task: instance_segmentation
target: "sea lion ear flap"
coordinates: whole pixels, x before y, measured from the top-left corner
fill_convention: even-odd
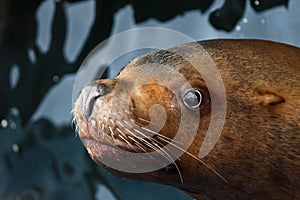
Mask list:
[[[253,97],[253,100],[257,103],[266,106],[272,106],[280,104],[285,102],[285,99],[282,97],[272,92],[264,91],[260,91],[257,96]]]

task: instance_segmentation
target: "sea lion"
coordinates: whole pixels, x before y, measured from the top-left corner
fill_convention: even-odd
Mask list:
[[[110,172],[119,176],[171,185],[183,191],[195,199],[300,199],[300,48],[269,41],[255,40],[210,40],[179,45],[165,50],[159,50],[139,57],[130,62],[120,73],[116,78],[110,79],[98,80],[89,84],[83,89],[74,106],[74,115],[79,135],[93,160],[104,167]],[[214,146],[208,154],[199,159],[199,152],[206,135],[212,114],[212,97],[218,100],[218,89],[213,85],[209,88],[205,79],[199,71],[185,57],[200,61],[209,70],[211,63],[206,61],[206,57],[195,53],[196,51],[210,56],[220,73],[226,92],[226,109],[225,122],[221,133]],[[174,140],[176,132],[182,129],[187,131],[175,141],[182,143],[188,140],[192,141],[187,150],[181,149],[183,154],[177,159],[172,157],[172,152],[166,152],[161,156],[167,160],[172,160],[171,164],[155,171],[144,173],[129,173],[114,169],[108,164],[101,161],[103,157],[127,166],[126,152],[141,153],[147,154],[160,149]],[[156,114],[161,116],[161,112],[151,108],[152,105],[160,105],[164,110],[165,122],[162,127],[155,128],[155,124],[159,123],[160,117],[154,124]],[[183,75],[187,82],[173,78],[172,69]],[[187,113],[188,120],[180,126],[182,110]],[[156,158],[147,160],[145,166],[156,163]],[[189,135],[195,127],[197,132],[194,138]],[[138,77],[143,76],[143,85],[137,83]],[[188,123],[196,118],[197,125]],[[152,135],[147,135],[153,128]],[[138,165],[141,160],[137,160]]]

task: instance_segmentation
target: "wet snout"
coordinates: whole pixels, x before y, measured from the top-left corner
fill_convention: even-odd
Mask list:
[[[82,89],[82,94],[81,92],[82,98],[82,112],[86,120],[89,118],[92,113],[94,105],[97,99],[109,93],[109,87],[104,83],[99,83],[98,80],[87,85]]]

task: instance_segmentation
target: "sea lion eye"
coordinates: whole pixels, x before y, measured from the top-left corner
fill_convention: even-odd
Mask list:
[[[199,107],[201,105],[202,99],[202,94],[199,90],[195,89],[191,89],[187,91],[183,96],[183,101],[185,105],[191,109],[195,109]]]

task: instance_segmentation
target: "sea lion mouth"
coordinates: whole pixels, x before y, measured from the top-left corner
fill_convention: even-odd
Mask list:
[[[78,133],[91,158],[99,165],[103,166],[111,173],[116,174],[114,175],[129,176],[139,179],[139,175],[129,175],[127,170],[118,170],[120,169],[113,167],[121,165],[124,169],[131,169],[133,165],[141,167],[146,166],[151,166],[155,167],[164,165],[163,167],[157,167],[158,170],[165,174],[166,172],[170,175],[178,172],[177,182],[179,179],[182,183],[182,178],[178,163],[172,157],[173,156],[171,151],[165,151],[161,149],[166,145],[171,142],[171,139],[165,138],[159,140],[159,136],[152,136],[152,137],[144,135],[143,136],[133,135],[133,130],[125,133],[119,123],[115,122],[116,126],[110,128],[108,121],[113,121],[112,118],[102,121],[107,122],[104,125],[95,123],[95,119],[93,117],[93,112],[90,117],[91,118],[85,119],[83,113],[75,114],[76,118]],[[119,135],[118,135],[113,131],[120,130]],[[166,165],[166,160],[170,163]],[[135,132],[139,132],[136,128]],[[154,151],[162,151],[159,153]],[[141,129],[140,132],[142,135]],[[153,153],[155,153],[153,157]]]
[[[83,93],[78,99],[74,111],[74,120],[78,134],[91,155],[101,155],[105,152],[108,153],[113,151],[107,151],[107,149],[113,150],[116,154],[116,152],[126,151],[136,153],[145,153],[152,152],[162,147],[167,143],[172,141],[168,138],[142,126],[141,124],[137,124],[135,120],[131,119],[128,113],[127,114],[123,113],[121,116],[119,112],[110,112],[110,109],[104,109],[102,104],[104,103],[98,95],[92,91],[94,94],[87,95]],[[92,103],[86,102],[82,99],[93,101]],[[99,107],[102,107],[101,112],[99,112]],[[110,106],[107,103],[106,106]]]
[[[117,130],[121,132],[120,127],[111,127],[110,125],[100,124],[96,124],[96,122],[93,118],[85,119],[83,114],[80,120],[75,120],[76,125],[81,139],[88,150],[93,149],[89,153],[92,155],[100,155],[106,152],[113,152],[106,149],[114,150],[114,152],[123,151],[123,150],[136,153],[149,152],[153,151],[153,149],[145,147],[139,139],[135,139],[129,135],[128,136],[122,131],[122,135],[114,133]],[[110,121],[114,121],[111,118]]]

